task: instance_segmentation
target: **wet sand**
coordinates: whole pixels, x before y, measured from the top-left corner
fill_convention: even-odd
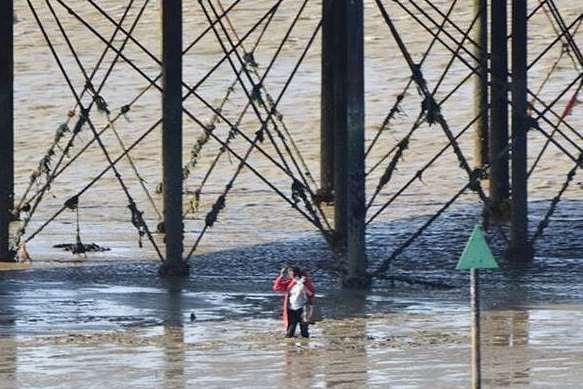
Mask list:
[[[268,279],[243,288],[238,280],[226,281],[224,288],[217,288],[216,281],[205,277],[193,278],[178,285],[162,285],[153,277],[131,276],[121,285],[74,281],[58,272],[31,271],[2,275],[0,327],[0,388],[59,388],[78,387],[185,388],[190,387],[221,388],[328,387],[351,388],[467,388],[470,380],[469,312],[466,288],[444,291],[409,288],[377,288],[369,294],[350,294],[325,287],[318,293],[325,320],[311,327],[311,339],[284,339],[281,323],[277,317],[282,297],[270,292]],[[482,345],[484,387],[493,388],[577,388],[583,378],[583,331],[579,324],[583,318],[583,307],[564,298],[553,304],[531,303],[526,290],[518,297],[524,305],[503,306],[492,299],[493,289],[487,283],[483,294]],[[88,274],[104,271],[97,266],[83,270]]]
[[[19,200],[28,185],[30,174],[50,144],[59,125],[65,121],[75,102],[47,49],[26,3],[17,3],[16,46],[16,196]],[[244,169],[234,186],[218,221],[201,242],[198,252],[218,251],[283,240],[311,238],[322,241],[321,237],[311,225],[248,170]],[[393,238],[405,231],[412,232],[468,181],[452,151],[447,153],[369,227],[368,240],[373,262],[378,256],[386,256],[400,243]],[[109,174],[80,198],[81,236],[86,243],[95,242],[113,251],[91,257],[106,260],[112,259],[157,258],[147,241],[142,250],[137,245],[137,233],[130,223],[127,201],[113,175]],[[372,1],[366,1],[366,142],[370,144],[388,111],[409,80],[409,70],[396,54],[398,50]],[[319,177],[320,47],[318,38],[281,103],[280,110],[316,181]],[[99,147],[92,147],[55,181],[32,220],[25,237],[32,233],[68,199],[108,165]],[[391,181],[369,210],[369,217],[447,143],[447,137],[436,128],[424,124],[416,131]],[[530,180],[530,206],[532,229],[545,212],[573,164],[552,145]],[[319,20],[320,2],[309,2],[283,53],[264,83],[273,96],[277,95]],[[34,260],[70,259],[70,255],[52,245],[74,242],[75,214],[67,210],[26,246]],[[202,192],[199,212],[188,216],[185,224],[187,248],[191,246],[204,224],[205,216],[238,166],[231,158],[223,157]],[[401,112],[385,131],[367,159],[367,170],[408,133],[421,105],[421,99],[412,87],[401,104]],[[128,145],[145,132],[160,116],[160,93],[152,89],[136,102],[129,114],[116,123],[118,133]],[[134,98],[148,83],[122,60],[114,69],[101,94],[114,113]],[[131,155],[159,208],[162,197],[153,191],[160,180],[160,130],[155,130]],[[92,69],[105,46],[87,29],[60,7],[55,8],[70,33],[77,51],[87,69]],[[184,60],[185,83],[194,84],[223,56],[213,35],[207,35]],[[261,71],[269,62],[299,7],[298,2],[284,2],[256,52]],[[551,244],[572,229],[564,223],[583,221],[578,203],[565,207],[569,200],[580,202],[578,178],[565,193],[542,246]],[[442,111],[455,134],[474,117],[472,105],[459,103],[472,100],[473,84],[471,78],[443,105]],[[455,223],[454,239],[479,220],[479,201],[476,194],[468,192],[442,218]],[[85,83],[46,7],[38,3],[38,11],[76,87],[81,88]],[[159,8],[156,2],[147,7],[134,35],[153,53],[159,53]],[[430,42],[420,28],[410,28],[410,18],[395,5],[390,9],[414,57],[418,59]],[[225,62],[198,90],[212,104],[218,105],[235,77]],[[118,166],[151,230],[155,230],[158,219],[126,160]],[[263,0],[249,5],[244,2],[233,10],[232,21],[239,31],[247,31],[272,2]],[[291,180],[259,153],[252,153],[249,162],[284,193],[290,197]],[[205,147],[191,176],[185,183],[188,204],[220,147],[215,141]],[[529,56],[533,59],[551,39],[553,31],[544,14],[532,17]],[[579,74],[565,58],[541,94],[541,98],[551,100]],[[437,44],[424,65],[424,73],[430,87],[436,84],[451,55]],[[185,8],[185,41],[190,42],[205,28],[204,15],[198,4]],[[74,10],[106,36],[113,32],[111,24],[93,7],[76,5]],[[152,77],[158,75],[158,68],[149,56],[132,43],[125,48],[127,56]],[[560,53],[558,46],[531,69],[531,88],[536,89]],[[455,61],[437,94],[440,100],[469,72]],[[184,161],[190,160],[190,148],[203,131],[187,117],[184,124]],[[247,98],[239,86],[222,112],[229,120],[235,121]],[[205,123],[213,114],[199,101],[189,98],[184,104]],[[532,164],[545,139],[542,135],[532,131],[529,136],[529,157]],[[454,12],[453,20],[466,27],[471,17],[471,5],[464,3]],[[568,22],[581,12],[576,2],[557,1]],[[122,153],[113,134],[106,130],[102,139],[112,156]],[[459,138],[461,148],[471,164],[473,152],[472,136],[469,132]],[[121,17],[123,8],[118,1],[100,1],[101,6],[117,18]],[[247,134],[253,134],[260,125],[250,112],[240,125]],[[383,167],[367,177],[367,196],[371,196],[383,172]],[[85,128],[75,143],[74,152],[91,139],[90,129]],[[568,121],[576,127],[583,122],[583,110],[576,108]],[[107,123],[104,114],[94,111],[92,118],[99,129]],[[230,128],[221,121],[214,132],[224,140]],[[247,143],[238,138],[233,143],[234,150],[242,154],[247,150]],[[114,56],[109,53],[97,78],[98,83]],[[555,105],[559,113],[566,106],[568,95]],[[427,230],[432,243],[441,226]],[[127,25],[137,16],[137,5],[129,13]],[[445,11],[449,1],[435,1],[436,6]],[[268,143],[262,145],[270,155],[277,155]],[[570,144],[562,142],[573,155],[579,154]],[[277,214],[277,229],[269,222]],[[162,245],[162,237],[155,234],[156,241]],[[495,230],[492,240],[500,240]]]

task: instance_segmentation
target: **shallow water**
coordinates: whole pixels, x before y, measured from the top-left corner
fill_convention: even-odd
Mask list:
[[[372,387],[467,387],[469,380],[469,311],[464,289],[449,291],[416,290],[412,288],[378,289],[369,294],[353,294],[325,288],[318,293],[325,320],[311,327],[311,340],[285,340],[278,316],[281,297],[268,292],[269,282],[258,282],[242,288],[240,280],[225,281],[222,288],[203,276],[174,285],[161,285],[156,275],[131,277],[122,285],[72,281],[64,272],[32,270],[14,274],[2,273],[0,331],[2,388],[54,388],[78,386],[98,387],[105,383],[113,387],[189,387],[200,385],[211,388],[244,387]],[[580,322],[583,318],[582,305],[571,303],[532,303],[526,293],[515,296],[519,303],[491,307],[491,288],[486,287],[483,293],[485,310],[482,315],[482,338],[483,376],[485,387],[578,387],[583,375],[580,363],[583,346]],[[89,274],[103,269],[88,267],[85,271]],[[131,266],[136,275],[142,269]],[[245,291],[227,291],[238,287]]]
[[[0,273],[0,388],[113,387],[190,387],[229,388],[282,387],[444,387],[469,387],[469,323],[467,275],[453,270],[464,243],[481,212],[477,195],[467,193],[392,264],[391,272],[403,278],[439,283],[444,289],[403,282],[377,282],[370,294],[353,296],[338,290],[333,256],[320,234],[246,169],[238,179],[216,224],[207,234],[192,262],[193,275],[179,284],[159,279],[155,253],[148,244],[140,250],[127,210],[127,201],[111,173],[82,197],[80,204],[82,240],[106,246],[112,250],[80,258],[51,247],[55,244],[74,241],[75,214],[67,211],[27,245],[33,259],[33,270]],[[583,226],[579,178],[574,178],[542,239],[537,242],[537,256],[530,268],[517,269],[502,261],[504,271],[483,273],[483,374],[486,387],[579,387],[583,377],[581,331],[583,284],[583,248],[578,232]],[[30,174],[74,103],[25,2],[17,2],[16,49],[17,200],[24,193]],[[387,257],[467,181],[450,151],[367,229],[369,259],[372,267]],[[410,76],[372,1],[366,1],[366,34],[367,142],[372,140],[380,124]],[[279,318],[280,297],[270,292],[272,274],[289,260],[309,269],[317,283],[325,321],[313,327],[310,342],[282,340]],[[319,151],[319,44],[318,39],[279,108],[314,176],[318,179]],[[101,151],[94,146],[55,182],[32,221],[28,235],[107,165]],[[530,181],[531,232],[535,229],[573,164],[551,147]],[[423,126],[417,131],[390,185],[370,208],[374,211],[446,143],[446,137],[434,127]],[[275,97],[320,19],[320,2],[308,2],[306,10],[265,84]],[[129,145],[160,116],[160,93],[150,89],[115,127]],[[114,70],[102,93],[114,113],[148,84],[123,60]],[[412,88],[401,106],[403,112],[385,132],[367,160],[369,168],[408,132],[422,102]],[[187,245],[192,244],[208,210],[237,167],[224,157],[202,193],[200,211],[186,221]],[[284,1],[255,56],[263,71],[301,3]],[[91,71],[104,45],[53,1],[84,63]],[[185,81],[194,85],[223,54],[210,34],[185,59]],[[160,180],[159,129],[131,154],[151,192]],[[473,118],[471,102],[472,82],[467,82],[442,109],[455,133]],[[416,60],[429,44],[429,37],[394,4],[386,3]],[[145,47],[157,55],[159,51],[159,2],[151,2],[134,34]],[[33,1],[78,89],[85,84],[43,1]],[[199,89],[200,94],[217,106],[234,76],[225,63]],[[273,2],[262,0],[237,5],[231,17],[239,32],[246,31]],[[529,55],[532,60],[552,38],[552,27],[541,13],[532,19]],[[158,220],[126,161],[119,168],[153,230]],[[578,74],[566,58],[540,96],[550,100]],[[249,161],[289,196],[291,182],[265,158],[254,152]],[[432,52],[422,70],[430,86],[434,86],[450,56],[441,46]],[[113,32],[112,25],[87,3],[67,2],[106,37]],[[207,25],[197,2],[185,8],[185,40],[189,42]],[[191,192],[196,189],[219,147],[209,142],[185,187]],[[131,42],[124,52],[151,77],[158,75],[158,65]],[[531,88],[536,89],[560,52],[558,47],[531,69]],[[468,71],[456,61],[437,96],[441,99]],[[222,112],[234,122],[246,99],[239,88]],[[557,4],[568,23],[583,11],[579,2],[559,0]],[[191,120],[185,119],[185,162],[200,130]],[[464,28],[472,17],[469,2],[462,2],[452,18]],[[212,115],[201,103],[190,98],[185,107],[206,122]],[[125,8],[119,1],[105,0],[98,3],[118,20]],[[544,142],[543,136],[530,132],[529,143],[531,163]],[[503,251],[503,235],[499,229],[490,229],[489,236],[496,255]],[[107,131],[102,139],[114,156],[122,152],[113,135]],[[258,121],[249,113],[240,126],[251,135],[258,127]],[[459,138],[462,149],[471,161],[472,140],[469,134]],[[367,179],[367,192],[370,197],[383,170],[379,169]],[[579,105],[568,120],[577,128],[583,121],[583,111]],[[74,152],[92,137],[86,127],[75,144]],[[96,112],[92,116],[99,128],[106,124],[105,116]],[[242,154],[248,147],[238,137],[232,145]],[[220,122],[215,133],[224,138],[229,128]],[[444,13],[450,1],[433,1]],[[130,12],[128,21],[136,18],[140,1]],[[565,107],[567,96],[556,105],[559,112]],[[161,197],[153,192],[155,202],[160,205]]]

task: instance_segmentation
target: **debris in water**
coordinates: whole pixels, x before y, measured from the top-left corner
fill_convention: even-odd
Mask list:
[[[60,248],[66,251],[72,252],[72,254],[83,254],[89,252],[103,252],[112,250],[106,247],[101,246],[95,243],[86,244],[78,242],[76,243],[67,243],[59,244],[52,246],[55,248]]]

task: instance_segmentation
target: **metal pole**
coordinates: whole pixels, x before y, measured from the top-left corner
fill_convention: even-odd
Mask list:
[[[476,57],[479,58],[479,75],[475,77],[475,93],[474,102],[476,115],[480,114],[480,117],[476,124],[476,128],[474,136],[474,167],[481,168],[488,164],[489,124],[489,114],[488,99],[489,95],[488,86],[488,0],[474,0],[474,8],[476,13],[479,13],[479,21],[474,30],[474,37],[475,41],[479,42],[479,47],[475,48]]]
[[[163,182],[164,226],[166,245],[166,261],[159,271],[163,274],[182,275],[189,273],[183,257],[183,212],[182,197],[183,193],[182,160],[182,42],[182,0],[161,0],[162,22],[162,66],[164,90],[162,96],[163,123],[162,142]]]
[[[509,157],[506,149],[508,145],[508,69],[507,26],[507,1],[494,1],[491,4],[491,78],[492,82],[491,89],[491,119],[489,143],[489,158],[491,162],[489,187],[492,207],[504,218],[504,207],[509,197]]]
[[[13,0],[2,0],[0,4],[0,261],[13,261],[13,254],[10,250],[9,228],[13,206],[14,190],[13,186],[14,178],[14,106],[13,102],[14,90],[14,66],[13,49],[14,37],[13,30],[14,16]]]
[[[331,11],[333,20],[333,28],[335,32],[331,38],[333,42],[332,74],[333,92],[333,100],[332,104],[334,132],[334,181],[335,195],[334,199],[335,211],[335,248],[341,252],[345,252],[347,247],[347,215],[346,211],[347,205],[346,181],[347,157],[346,153],[347,149],[346,139],[347,129],[346,117],[347,113],[347,86],[345,82],[347,78],[347,41],[346,36],[347,30],[345,26],[346,14],[345,3],[350,0],[335,0]]]
[[[528,222],[527,199],[527,131],[528,127],[527,98],[527,0],[513,0],[512,17],[512,151],[512,199],[510,257],[517,259],[525,259],[531,256],[528,246]]]
[[[472,322],[472,341],[472,389],[479,389],[481,386],[481,364],[480,341],[480,315],[479,292],[479,270],[474,268],[470,269],[470,298]]]
[[[342,17],[335,20],[345,19],[341,25],[344,30],[339,36],[337,55],[341,57],[340,72],[335,77],[336,132],[335,137],[335,181],[336,203],[335,223],[341,246],[347,258],[348,272],[343,284],[348,287],[363,287],[369,283],[366,276],[367,262],[365,250],[365,186],[364,161],[364,21],[362,0],[343,0],[336,8],[343,12]]]
[[[338,13],[334,11],[333,4],[335,0],[323,0],[322,5],[322,42],[321,65],[321,163],[321,187],[319,193],[319,197],[322,201],[329,202],[333,200],[334,186],[334,133],[335,129],[334,120],[334,77],[335,71],[334,62],[337,55],[334,49],[334,41],[339,23],[335,22],[335,17]]]

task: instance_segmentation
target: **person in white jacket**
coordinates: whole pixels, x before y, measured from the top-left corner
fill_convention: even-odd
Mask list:
[[[312,283],[305,273],[302,273],[297,266],[290,266],[282,269],[280,273],[273,283],[273,291],[286,292],[284,300],[283,314],[284,324],[286,328],[286,337],[294,337],[298,323],[299,323],[302,337],[309,338],[309,333],[308,328],[309,324],[303,320],[303,315],[305,307],[315,295],[315,289]]]

